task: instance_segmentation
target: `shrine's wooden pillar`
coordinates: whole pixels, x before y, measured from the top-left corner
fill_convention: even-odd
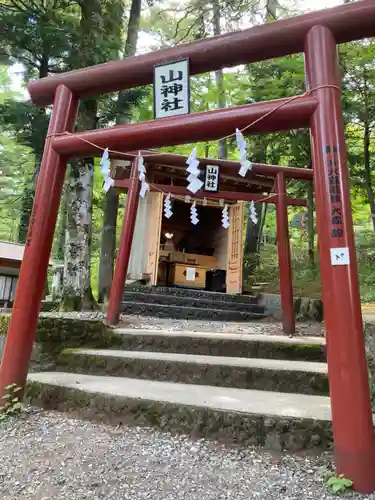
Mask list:
[[[128,192],[119,249],[116,261],[114,277],[112,282],[107,312],[107,322],[111,325],[118,323],[121,304],[123,297],[130,257],[133,238],[137,212],[139,201],[140,181],[138,177],[137,162],[137,157],[132,163],[130,178],[130,184]]]
[[[53,136],[67,131],[71,132],[75,123],[78,101],[67,87],[60,84],[57,88],[40,170],[23,259],[20,271],[16,295],[2,359],[0,370],[0,395],[4,393],[4,389],[7,385],[14,384],[20,387],[24,387],[26,380],[29,360],[35,336],[37,321],[42,298],[44,293],[48,266],[54,232],[65,175],[67,159],[55,151],[52,146]]]

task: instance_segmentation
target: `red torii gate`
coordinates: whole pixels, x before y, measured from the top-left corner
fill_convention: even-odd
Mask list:
[[[337,62],[336,44],[375,35],[375,0],[363,0],[335,8],[261,26],[157,52],[50,77],[30,83],[29,90],[34,103],[41,106],[55,104],[48,132],[16,297],[0,370],[0,388],[13,383],[24,387],[46,273],[68,156],[86,154],[91,151],[84,139],[102,147],[120,147],[124,144],[133,149],[151,148],[201,140],[217,139],[272,111],[272,115],[252,126],[252,132],[282,130],[294,127],[310,126],[311,133],[318,234],[320,246],[322,284],[327,342],[328,366],[336,463],[338,472],[353,480],[356,489],[365,493],[375,490],[375,448],[364,343],[351,210]],[[72,134],[79,99],[151,83],[155,64],[188,57],[192,74],[301,52],[305,52],[307,78],[309,94],[292,101],[277,101],[138,124],[120,126],[109,129]],[[331,264],[331,251],[337,248],[349,253],[349,263],[338,266]]]
[[[251,172],[247,174],[246,180],[256,183],[271,177],[276,188],[275,192],[267,195],[245,191],[245,180],[238,177],[239,188],[234,191],[220,191],[216,193],[206,193],[199,190],[193,198],[201,199],[205,198],[216,199],[251,201],[257,202],[262,201],[276,205],[277,238],[283,331],[288,334],[295,334],[295,325],[292,276],[287,209],[288,205],[303,206],[307,205],[305,200],[287,197],[285,178],[299,179],[312,181],[313,175],[312,170],[263,164],[253,163]],[[128,194],[119,248],[107,312],[107,322],[112,325],[118,323],[130,257],[139,198],[140,182],[137,178],[137,167],[136,152],[132,153],[125,153],[120,157],[127,159],[133,159],[133,165],[128,179],[120,180],[115,180],[115,188],[128,191]],[[145,159],[148,165],[160,165],[172,167],[186,165],[187,157],[168,153],[156,153],[144,151]],[[199,158],[200,165],[208,165],[213,163],[221,167],[221,176],[239,171],[240,163],[221,159],[214,160],[207,158]],[[184,196],[192,194],[185,187],[156,184],[150,183],[150,190]]]

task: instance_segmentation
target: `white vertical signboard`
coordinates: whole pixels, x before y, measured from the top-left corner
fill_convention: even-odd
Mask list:
[[[156,119],[186,114],[190,113],[189,60],[187,59],[177,61],[154,66],[154,83],[153,87],[154,93],[154,118]]]
[[[210,192],[218,192],[219,190],[219,166],[213,165],[208,165],[206,166],[205,177],[204,190]]]

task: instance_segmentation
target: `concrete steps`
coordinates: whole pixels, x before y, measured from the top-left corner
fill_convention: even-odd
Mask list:
[[[64,411],[73,411],[76,415],[94,420],[116,424],[142,425],[155,426],[170,432],[182,432],[197,437],[213,438],[225,443],[232,443],[246,445],[257,445],[276,450],[300,450],[308,448],[328,448],[331,443],[330,403],[328,397],[260,391],[154,381],[58,372],[30,373],[27,395],[32,402],[46,408]]]
[[[287,337],[283,336],[209,332],[177,331],[143,329],[122,328],[114,330],[116,337],[116,347],[124,350],[189,354],[219,356],[254,358],[320,362],[325,362],[326,358],[325,347],[325,339],[317,337]]]
[[[66,349],[59,360],[59,368],[64,371],[72,371],[81,373],[132,378],[193,384],[284,392],[299,392],[304,394],[321,395],[328,395],[328,387],[327,364],[314,362],[251,358],[243,358],[188,354],[94,349]]]
[[[150,302],[123,301],[121,305],[121,313],[126,314],[141,315],[162,318],[184,319],[229,321],[238,322],[256,320],[264,318],[264,309],[259,307],[259,312],[250,312],[246,310],[232,310],[222,308],[218,309],[187,306],[183,305],[186,299],[181,298],[181,305],[167,305],[158,303]]]
[[[331,430],[330,413],[324,339],[227,333],[136,329],[110,330],[108,349],[88,348],[65,350],[60,356],[57,372],[30,373],[27,395],[31,403],[47,408],[72,412],[78,416],[95,420],[138,425],[151,425],[170,432],[181,432],[198,437],[206,437],[243,445],[259,445],[278,450],[300,450],[308,448],[329,448],[331,443]]]
[[[248,301],[225,300],[225,295],[222,293],[220,299],[215,296],[215,299],[209,298],[208,294],[201,297],[180,296],[178,295],[164,293],[159,293],[135,292],[131,291],[124,293],[124,302],[132,302],[156,304],[171,306],[190,307],[208,309],[223,309],[231,311],[237,311],[263,313],[264,311],[264,307],[258,305],[256,297],[249,297]]]
[[[139,293],[173,296],[178,297],[191,298],[214,301],[250,304],[258,302],[256,296],[250,294],[234,295],[229,295],[224,293],[207,291],[199,289],[178,287],[172,287],[154,286],[152,287],[137,285],[126,286],[124,294]]]

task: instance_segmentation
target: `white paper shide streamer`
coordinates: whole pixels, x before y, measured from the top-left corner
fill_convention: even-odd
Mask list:
[[[237,146],[240,152],[240,162],[241,166],[239,172],[237,173],[243,177],[245,177],[248,171],[252,169],[252,164],[247,158],[247,146],[246,142],[242,133],[239,129],[236,129],[236,138]]]
[[[114,180],[110,177],[110,165],[109,152],[107,147],[104,152],[100,161],[101,171],[103,173],[104,177],[104,183],[103,188],[106,193],[114,184]]]
[[[144,164],[144,160],[140,152],[138,154],[138,161],[137,165],[139,177],[140,182],[141,180],[140,197],[144,198],[146,194],[149,190],[150,189],[149,185],[146,181],[146,168]]]
[[[164,203],[164,215],[168,220],[173,214],[172,209],[171,194],[169,193],[166,197]]]
[[[258,219],[254,204],[254,201],[251,201],[250,206],[250,212],[249,214],[250,218],[254,225],[257,225],[258,223]]]
[[[189,183],[187,189],[194,194],[203,187],[204,182],[199,179],[200,171],[198,168],[199,162],[196,157],[196,148],[194,148],[190,154],[186,162],[188,166],[187,171],[189,175],[187,179]]]
[[[229,216],[228,205],[225,204],[225,205],[222,211],[222,226],[226,229],[228,229],[230,225],[229,220]]]
[[[193,225],[194,223],[194,225],[198,224],[199,221],[197,213],[196,202],[194,202],[191,206],[190,212],[191,214],[190,219]]]

